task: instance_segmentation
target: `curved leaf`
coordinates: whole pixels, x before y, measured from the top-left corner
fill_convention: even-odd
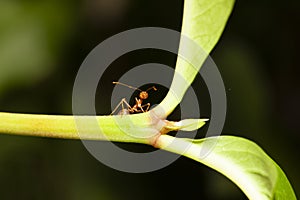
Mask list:
[[[196,130],[200,128],[205,125],[206,121],[208,121],[208,119],[183,119],[185,120],[177,121],[178,122],[167,121],[166,125],[163,127],[169,131],[179,131],[177,130],[186,131],[191,131]]]
[[[222,33],[234,5],[234,0],[215,0],[211,1],[205,0],[185,0],[184,5],[184,10],[182,26],[182,36],[180,41],[179,50],[175,71],[171,87],[165,99],[161,102],[159,107],[164,111],[163,113],[159,112],[157,107],[156,111],[160,116],[165,117],[169,115],[181,101],[186,91],[190,86],[205,60],[210,52],[216,44]]]
[[[278,199],[285,199],[294,200],[296,197],[288,180],[284,173],[276,163],[257,145],[251,141],[242,138],[231,136],[222,136],[195,140],[176,138],[166,135],[162,135],[158,140],[156,144],[159,148],[179,154],[181,154],[204,164],[223,174],[239,186],[242,191],[246,194],[249,199],[257,200]]]

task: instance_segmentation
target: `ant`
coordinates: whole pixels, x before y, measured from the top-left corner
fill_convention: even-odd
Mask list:
[[[155,91],[158,90],[154,87],[156,86],[153,86],[144,91],[138,88],[119,82],[112,82],[113,84],[117,84],[122,85],[135,90],[139,90],[140,91],[139,96],[139,98],[135,97],[135,105],[131,106],[129,104],[124,97],[112,112],[111,115],[116,112],[117,109],[121,106],[122,106],[122,110],[118,113],[122,115],[142,112],[146,112],[148,111],[150,107],[150,103],[149,103],[142,105],[143,101],[144,100],[148,98],[148,91],[152,89]],[[127,107],[127,109],[124,108],[124,103]],[[146,109],[143,108],[147,107],[146,108]]]

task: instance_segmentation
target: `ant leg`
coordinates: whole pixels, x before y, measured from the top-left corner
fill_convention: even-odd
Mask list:
[[[139,99],[138,101],[137,97],[135,97],[136,104],[132,107],[132,112],[136,112],[137,113],[143,111],[138,109],[141,107],[139,105]]]
[[[140,106],[141,111],[144,113],[145,112],[143,108],[143,106]]]
[[[119,103],[115,108],[110,114],[111,115],[113,115],[120,106],[122,104],[123,105],[122,101],[119,102]]]
[[[129,105],[129,103],[124,99],[123,103],[125,103],[125,105],[126,105],[129,112],[132,113],[136,110],[135,109]]]
[[[148,111],[150,107],[150,103],[148,103],[141,106],[141,109],[142,110],[144,111],[142,112],[147,112]],[[145,110],[143,109],[142,108],[145,107],[147,108]]]
[[[147,106],[146,110],[144,111],[148,112],[150,107],[150,103],[148,103],[143,106]]]
[[[141,106],[137,108],[139,108],[140,109],[135,109],[135,111],[136,113],[145,112],[142,108]]]
[[[118,115],[122,115],[121,116],[129,114],[129,109],[125,109],[124,106],[124,101],[122,101],[122,105],[121,103],[122,107],[122,108],[118,113]]]
[[[123,98],[111,113],[110,115],[111,115],[116,112],[116,111],[120,106],[121,104],[123,108]]]
[[[131,107],[127,102],[125,98],[123,98],[115,108],[110,115],[111,115],[116,112],[119,107],[122,106],[122,110],[124,110],[124,104],[129,108],[127,108],[130,112],[132,108]]]
[[[150,105],[150,103],[147,104],[139,106],[141,112],[142,110],[143,113],[148,111]],[[142,108],[146,106],[149,106],[147,107],[146,111]],[[148,104],[149,104],[149,105],[148,105]]]

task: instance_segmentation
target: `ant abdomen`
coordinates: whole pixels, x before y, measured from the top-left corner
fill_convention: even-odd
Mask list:
[[[118,113],[118,115],[126,115],[130,114],[129,110],[127,109],[121,109]]]

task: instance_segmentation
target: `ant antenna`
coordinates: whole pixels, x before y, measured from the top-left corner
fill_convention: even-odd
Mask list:
[[[155,91],[158,89],[154,86],[151,87],[146,90],[146,92],[152,89]]]
[[[141,89],[128,85],[120,82],[112,82],[113,84],[117,84],[125,86],[132,89],[142,91]]]

